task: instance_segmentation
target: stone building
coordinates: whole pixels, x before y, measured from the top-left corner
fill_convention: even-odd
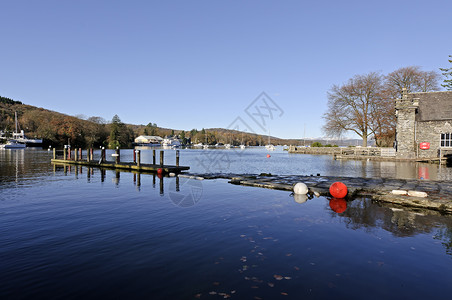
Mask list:
[[[412,93],[407,94],[405,90],[402,94],[402,99],[396,99],[396,114],[397,118],[396,131],[396,146],[397,150],[396,157],[402,159],[425,158],[437,158],[448,154],[452,154],[452,91]]]

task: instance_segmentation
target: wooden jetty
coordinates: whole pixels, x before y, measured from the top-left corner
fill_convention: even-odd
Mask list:
[[[287,153],[296,154],[327,155],[332,155],[335,160],[355,160],[378,161],[412,162],[420,162],[431,163],[448,164],[448,157],[440,155],[439,157],[425,157],[403,158],[396,157],[396,152],[394,148],[386,147],[345,147],[347,148],[339,147],[304,147],[290,146]]]
[[[53,159],[50,161],[55,164],[64,164],[79,165],[83,166],[104,168],[125,170],[142,172],[165,173],[174,173],[176,174],[190,169],[190,166],[180,166],[179,161],[180,154],[179,150],[176,150],[176,165],[168,165],[164,164],[164,151],[160,151],[160,162],[156,164],[156,150],[153,150],[153,164],[145,164],[141,163],[141,150],[133,150],[133,162],[120,162],[120,149],[115,149],[115,153],[111,155],[116,159],[113,161],[106,161],[106,152],[104,148],[101,149],[100,160],[94,160],[94,154],[93,149],[88,149],[86,152],[86,158],[82,158],[82,149],[80,148],[74,149],[73,156],[70,147],[65,147],[63,150],[63,158],[57,156],[57,150],[53,148]]]

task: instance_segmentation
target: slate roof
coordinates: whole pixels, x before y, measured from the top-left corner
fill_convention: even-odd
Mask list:
[[[443,91],[441,92],[431,92],[415,93],[409,94],[409,98],[419,98],[419,106],[418,110],[416,114],[416,121],[433,121],[452,120],[452,91]]]

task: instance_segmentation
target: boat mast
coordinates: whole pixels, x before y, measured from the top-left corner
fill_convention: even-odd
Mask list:
[[[15,111],[15,132],[17,135],[18,131],[18,126],[17,115],[17,111]]]
[[[270,130],[269,128],[268,139],[268,145],[270,145],[271,144],[270,139]]]

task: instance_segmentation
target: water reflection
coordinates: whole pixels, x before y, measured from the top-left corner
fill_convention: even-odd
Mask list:
[[[208,171],[217,172],[223,171],[229,173],[261,173],[306,175],[319,173],[323,176],[341,176],[370,178],[375,177],[409,179],[440,180],[452,180],[452,168],[435,164],[400,162],[335,160],[330,156],[325,155],[317,156],[311,155],[289,154],[277,151],[273,153],[271,159],[263,158],[265,153],[260,149],[248,149],[240,155],[230,155],[227,169],[212,166]],[[52,152],[29,148],[20,150],[0,150],[0,180],[5,181],[15,181],[19,179],[31,179],[49,174],[54,166],[50,163]],[[181,149],[181,165],[189,165],[192,173],[202,173],[207,171],[200,164],[204,158],[207,162],[211,157],[200,151],[189,149]],[[121,161],[133,161],[133,151],[126,149],[121,151]],[[152,150],[143,150],[142,157],[142,163],[152,163]],[[164,157],[168,164],[174,164],[175,156],[169,153]],[[98,159],[100,151],[94,151],[94,161]],[[107,152],[107,158],[111,156],[113,149]],[[220,152],[228,153],[227,149]]]
[[[452,168],[443,165],[423,163],[402,162],[386,161],[368,161],[364,160],[356,161],[349,161],[341,160],[334,164],[327,165],[327,172],[331,174],[337,173],[337,170],[349,170],[349,174],[345,174],[342,176],[359,177],[367,178],[372,177],[408,179],[440,180],[452,180]]]
[[[357,199],[340,204],[336,201],[344,199],[330,199],[329,205],[332,209],[331,216],[340,220],[347,228],[355,230],[362,229],[369,231],[380,228],[391,233],[395,236],[400,237],[411,237],[420,234],[433,234],[434,238],[441,241],[445,247],[448,254],[452,254],[452,216],[448,215],[443,215],[439,212],[430,210],[415,209],[406,207],[400,207],[389,203],[377,202],[367,199]],[[342,214],[336,214],[342,210]],[[335,201],[334,205],[331,201]]]
[[[347,203],[345,199],[341,198],[333,198],[329,201],[329,205],[332,210],[337,213],[342,213],[346,211],[347,207]]]
[[[308,198],[308,196],[307,195],[299,194],[293,194],[294,200],[297,203],[302,204],[306,202],[307,202]]]
[[[52,166],[49,163],[51,155],[46,151],[31,149],[22,149],[18,150],[8,149],[0,149],[0,183],[15,183],[22,186],[30,183],[34,180],[42,176],[50,175]],[[5,186],[0,185],[0,189]]]
[[[108,176],[108,174],[111,174],[111,180],[117,188],[121,185],[121,173],[131,174],[133,184],[139,192],[141,191],[142,185],[142,177],[152,178],[152,188],[155,189],[158,183],[159,195],[163,197],[163,196],[167,195],[172,202],[177,206],[184,207],[189,207],[195,205],[201,200],[203,188],[202,181],[193,176],[187,176],[181,177],[177,176],[173,177],[165,177],[159,174],[150,174],[135,172],[131,172],[88,167],[81,166],[67,165],[61,164],[63,165],[53,165],[54,176],[61,172],[66,176],[73,174],[75,179],[81,179],[85,177],[81,175],[86,174],[86,178],[87,182],[91,182],[95,177],[95,170],[98,170],[100,177],[100,182],[104,183]],[[168,186],[164,185],[167,180]]]
[[[197,204],[201,200],[203,192],[203,187],[201,181],[194,178],[181,177],[176,177],[174,181],[173,180],[174,185],[171,185],[170,188],[169,197],[174,204],[181,207],[189,207]]]

